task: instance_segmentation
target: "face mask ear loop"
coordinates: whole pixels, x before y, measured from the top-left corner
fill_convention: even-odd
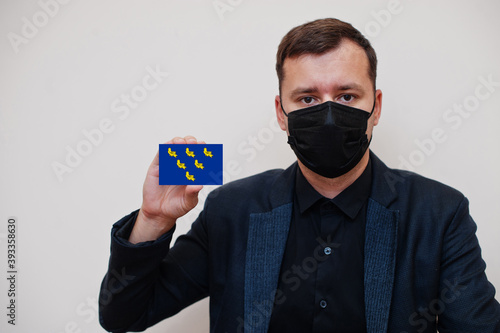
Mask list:
[[[376,96],[374,92],[374,101],[372,109],[368,118],[368,119],[372,116],[376,103]]]
[[[288,118],[288,115],[285,111],[283,107],[282,102],[281,95],[280,97],[280,105],[283,112],[286,117]]]
[[[376,95],[374,91],[374,101],[372,109],[368,118],[367,117],[367,121],[372,115],[375,107],[376,101]],[[368,148],[373,138],[373,133],[372,131],[372,136],[371,134],[368,144]]]

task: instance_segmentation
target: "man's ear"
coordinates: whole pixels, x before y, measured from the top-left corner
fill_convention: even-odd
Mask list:
[[[285,117],[286,118],[281,108],[280,97],[278,94],[275,98],[275,108],[277,120],[280,127],[283,131],[286,131],[287,129]]]
[[[373,119],[374,117],[373,124],[375,127],[378,123],[381,115],[382,101],[382,91],[379,89],[377,89],[375,93],[376,105],[375,104],[374,114],[372,115]]]

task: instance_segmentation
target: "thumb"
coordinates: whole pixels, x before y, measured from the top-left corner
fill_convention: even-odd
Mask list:
[[[185,195],[184,197],[186,205],[191,209],[195,207],[197,205],[198,201],[198,195],[201,190],[204,187],[201,185],[187,185],[185,191]]]

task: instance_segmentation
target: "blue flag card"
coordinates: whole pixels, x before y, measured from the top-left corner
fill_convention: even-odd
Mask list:
[[[223,172],[222,168],[223,154],[223,144],[159,144],[159,185],[222,185]]]

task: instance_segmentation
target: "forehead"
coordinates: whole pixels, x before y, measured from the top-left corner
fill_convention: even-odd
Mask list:
[[[363,48],[351,41],[346,39],[335,49],[319,55],[313,54],[307,54],[296,57],[286,58],[283,65],[284,74],[284,78],[282,82],[282,88],[287,89],[292,89],[298,85],[313,85],[318,88],[322,86],[332,88],[332,85],[344,84],[347,82],[352,82],[368,88],[372,89],[372,83],[369,74],[369,63],[368,58]]]

